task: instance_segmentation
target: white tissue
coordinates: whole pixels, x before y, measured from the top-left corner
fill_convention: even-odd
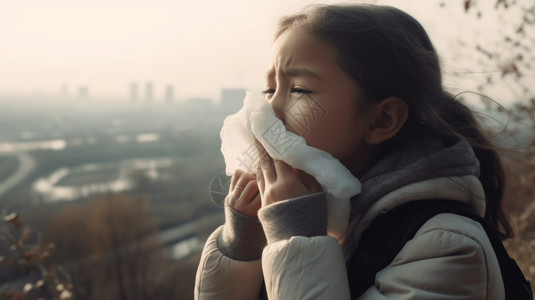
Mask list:
[[[350,198],[361,192],[361,185],[358,179],[351,174],[340,162],[329,153],[319,149],[308,146],[303,138],[287,130],[281,120],[277,118],[269,102],[261,96],[247,93],[244,102],[244,106],[235,114],[226,117],[220,135],[222,142],[221,150],[226,164],[226,174],[230,176],[234,174],[235,170],[241,169],[249,173],[255,173],[260,156],[255,144],[255,137],[264,147],[271,157],[278,160],[282,160],[293,167],[302,170],[315,177],[327,194],[328,208],[328,231],[330,236],[339,237],[344,231],[348,222],[350,210]]]

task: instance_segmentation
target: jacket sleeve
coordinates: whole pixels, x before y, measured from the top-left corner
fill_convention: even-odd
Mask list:
[[[338,243],[334,238],[328,236],[306,237],[297,236],[287,241],[281,241],[271,244],[264,249],[262,261],[267,293],[270,300],[275,299],[350,299],[349,289],[344,259]]]
[[[327,215],[326,200],[323,192],[301,198],[283,201],[271,205],[260,210],[259,215],[269,244],[264,250],[262,256],[262,266],[267,293],[269,300],[282,299],[349,299],[350,295],[344,258],[338,241],[326,235],[327,229]]]
[[[503,287],[503,282],[496,257],[485,233],[480,224],[466,218],[449,214],[441,214],[429,220],[405,246],[395,258],[392,263],[376,275],[375,285],[368,289],[359,299],[365,300],[398,299],[505,299]]]
[[[196,299],[206,300],[215,299],[239,299],[250,300],[259,299],[263,283],[261,260],[261,254],[266,242],[261,225],[257,218],[243,215],[226,205],[225,210],[225,224],[214,231],[208,239],[204,247],[196,276],[194,295]]]

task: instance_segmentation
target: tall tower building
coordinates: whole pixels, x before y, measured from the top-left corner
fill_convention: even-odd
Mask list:
[[[167,85],[166,88],[165,97],[165,101],[168,103],[172,103],[174,100],[174,87],[171,85]]]
[[[69,98],[69,88],[67,84],[63,84],[61,88],[60,94],[60,98],[65,99]]]
[[[152,102],[153,100],[153,84],[152,82],[148,82],[146,83],[145,92],[145,101],[148,102]]]
[[[139,100],[138,85],[137,83],[133,82],[130,85],[130,101],[132,102],[136,102]]]
[[[89,92],[88,87],[84,86],[80,86],[78,89],[78,98],[80,99],[84,99],[88,98]]]

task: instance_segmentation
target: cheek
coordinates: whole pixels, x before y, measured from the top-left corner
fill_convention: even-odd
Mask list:
[[[317,148],[325,151],[331,154],[336,157],[340,152],[338,148],[341,135],[341,128],[339,128],[338,123],[335,119],[324,117],[324,118],[315,120],[309,123],[306,131],[301,135],[306,141],[309,146]]]
[[[320,105],[317,101],[310,97],[304,97],[298,100],[293,100],[287,107],[285,113],[285,119],[290,130],[302,136],[306,139],[312,135],[322,127],[321,123],[324,123],[324,120],[327,116],[327,112],[325,108]]]
[[[346,110],[329,113],[323,118],[311,124],[309,134],[305,139],[309,145],[328,152],[336,158],[340,160],[345,160],[355,156],[358,151],[363,140],[362,121],[364,120],[357,119],[357,114],[351,114]]]

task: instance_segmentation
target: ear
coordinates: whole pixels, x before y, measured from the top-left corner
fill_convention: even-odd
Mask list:
[[[388,140],[396,135],[405,123],[408,117],[409,111],[408,106],[405,101],[397,97],[389,97],[376,104],[372,110],[372,116],[371,124],[365,137],[366,142],[371,145],[376,145]]]

